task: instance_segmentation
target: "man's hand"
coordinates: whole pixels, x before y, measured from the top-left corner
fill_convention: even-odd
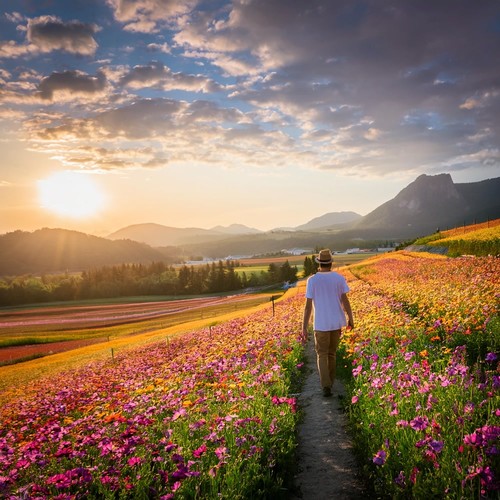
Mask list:
[[[307,341],[308,337],[308,332],[307,328],[303,328],[302,331],[301,339],[303,342]]]

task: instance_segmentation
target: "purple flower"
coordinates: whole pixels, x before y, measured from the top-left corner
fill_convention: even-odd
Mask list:
[[[69,488],[71,485],[71,480],[70,478],[66,476],[67,475],[63,473],[61,474],[57,474],[52,476],[47,479],[47,483],[49,484],[53,484],[57,489],[62,489]]]
[[[410,360],[415,356],[415,352],[412,351],[410,352],[405,353],[404,357],[405,361],[409,361]]]
[[[386,460],[387,456],[386,452],[384,450],[380,450],[374,455],[373,459],[373,463],[380,466],[384,465]]]
[[[485,360],[486,362],[493,363],[497,360],[497,356],[496,353],[492,352],[488,352],[485,358]]]
[[[428,417],[424,416],[418,416],[411,420],[410,423],[410,427],[415,430],[424,430],[428,427],[429,423]]]
[[[474,404],[469,402],[464,407],[464,413],[472,413],[474,410]]]
[[[429,443],[429,447],[436,453],[440,453],[442,450],[444,446],[444,442],[442,441],[431,440]]]
[[[395,484],[400,487],[403,488],[407,487],[406,486],[406,479],[403,471],[399,471],[401,472],[396,477],[394,480]]]

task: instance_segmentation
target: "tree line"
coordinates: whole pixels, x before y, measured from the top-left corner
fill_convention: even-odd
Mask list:
[[[182,265],[179,269],[161,262],[154,262],[148,265],[142,264],[124,264],[116,266],[105,266],[85,271],[80,274],[43,275],[39,277],[32,275],[0,279],[0,305],[15,305],[46,302],[153,295],[195,295],[209,293],[217,293],[241,290],[246,288],[297,282],[297,266],[291,266],[288,261],[280,265],[271,263],[266,271],[248,273],[235,271],[240,266],[238,261],[220,261],[209,264],[192,266]]]

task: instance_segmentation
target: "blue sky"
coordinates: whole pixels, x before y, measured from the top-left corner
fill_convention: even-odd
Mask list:
[[[104,235],[132,223],[151,222],[177,227],[209,227],[239,223],[262,229],[299,225],[325,213],[350,210],[365,214],[391,198],[419,175],[450,172],[455,182],[472,182],[500,176],[500,4],[496,1],[442,0],[438,2],[406,1],[307,0],[172,1],[166,0],[3,0],[0,23],[0,233],[44,227],[62,227]]]

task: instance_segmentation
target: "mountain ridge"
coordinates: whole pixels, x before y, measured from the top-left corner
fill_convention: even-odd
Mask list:
[[[236,224],[224,229],[221,225],[211,229],[189,228],[174,228],[153,223],[129,225],[136,233],[120,230],[114,233],[117,239],[102,238],[71,230],[43,228],[32,232],[15,231],[0,236],[0,276],[22,275],[27,273],[76,272],[101,266],[162,261],[169,263],[180,262],[191,256],[203,256],[218,259],[231,255],[256,255],[279,252],[284,249],[328,247],[334,250],[344,250],[351,247],[373,248],[391,242],[398,242],[434,233],[438,229],[443,230],[471,223],[500,218],[500,177],[472,183],[455,184],[448,173],[434,176],[422,175],[403,189],[393,198],[363,217],[351,212],[352,221],[324,226],[325,221],[338,223],[338,217],[345,217],[346,213],[334,212],[318,217],[291,230],[274,230],[266,232],[253,232],[245,226]],[[135,240],[130,236],[145,238],[146,229],[156,233],[155,246]],[[166,242],[165,233],[171,239]]]
[[[463,224],[465,220],[469,221],[490,218],[497,218],[500,214],[500,200],[498,196],[500,189],[500,177],[471,183],[454,183],[450,174],[445,173],[432,176],[423,174],[403,189],[392,199],[382,204],[353,225],[351,229],[369,229],[390,230],[394,233],[393,228],[397,228],[401,235],[416,236],[432,233],[439,229],[450,228]]]
[[[140,223],[127,226],[109,234],[106,238],[113,240],[126,239],[142,242],[154,247],[191,244],[204,238],[211,241],[233,236],[257,235],[276,232],[299,231],[308,231],[334,227],[339,228],[363,217],[355,212],[330,212],[298,226],[286,228],[275,228],[268,231],[264,231],[236,223],[229,226],[216,226],[210,229],[205,229],[193,227],[189,228],[182,228],[162,225],[155,223]]]

